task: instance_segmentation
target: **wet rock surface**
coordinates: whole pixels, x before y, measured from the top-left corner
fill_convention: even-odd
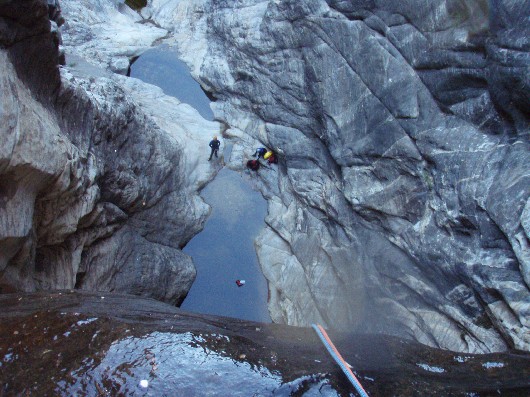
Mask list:
[[[154,300],[124,295],[63,291],[53,293],[9,294],[0,296],[0,395],[68,396],[77,394],[98,395],[206,395],[349,396],[354,391],[332,361],[312,329],[250,322],[220,317],[191,314]],[[529,354],[515,352],[483,355],[463,354],[438,350],[393,337],[360,335],[330,332],[330,336],[347,362],[351,364],[370,396],[411,395],[452,396],[525,396],[530,390]]]

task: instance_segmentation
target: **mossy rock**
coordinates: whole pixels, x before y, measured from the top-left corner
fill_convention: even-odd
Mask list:
[[[147,0],[126,0],[125,3],[127,5],[131,8],[136,10],[140,10],[141,9],[147,5]]]

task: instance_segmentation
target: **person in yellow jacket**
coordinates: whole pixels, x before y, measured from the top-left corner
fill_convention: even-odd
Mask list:
[[[274,152],[270,150],[268,150],[263,157],[266,161],[267,159],[269,164],[274,164],[278,162],[277,158]]]

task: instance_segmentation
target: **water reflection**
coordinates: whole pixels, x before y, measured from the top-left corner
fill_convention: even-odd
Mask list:
[[[29,294],[0,297],[0,373],[0,396],[203,396],[207,395],[232,396],[323,396],[350,395],[351,387],[339,369],[331,363],[327,353],[310,329],[272,325],[256,326],[245,322],[236,325],[232,319],[201,319],[197,315],[190,316],[154,301],[131,296],[71,293]],[[335,340],[346,360],[353,364],[359,377],[372,397],[381,396],[526,396],[530,395],[530,354],[515,351],[484,355],[462,354],[429,348],[413,342],[385,336],[338,334]]]
[[[317,376],[306,376],[292,382],[283,384],[281,374],[270,372],[266,367],[253,365],[245,361],[237,360],[207,348],[202,337],[190,333],[180,334],[154,332],[143,337],[128,337],[113,343],[97,365],[88,357],[79,369],[72,372],[69,380],[59,381],[55,393],[62,395],[117,395],[140,396],[200,396],[219,395],[242,396],[289,396],[305,390],[303,396],[338,396],[337,392],[329,385],[328,381]]]
[[[250,320],[270,322],[267,306],[267,286],[256,257],[253,241],[262,227],[266,212],[266,201],[246,184],[237,173],[227,170],[222,170],[215,179],[204,189],[202,196],[212,206],[213,210],[204,230],[187,245],[184,251],[192,257],[197,268],[198,276],[182,307],[188,310],[204,313],[235,317]],[[169,47],[161,47],[145,52],[131,67],[130,76],[158,86],[167,94],[173,96],[197,109],[204,118],[212,120],[213,114],[209,106],[210,102],[198,83],[191,76],[187,67]],[[239,288],[236,284],[237,279],[245,281],[245,286]],[[230,147],[224,146],[225,156],[229,155]]]
[[[268,290],[266,281],[261,271],[254,248],[253,240],[264,226],[263,222],[267,211],[267,205],[261,194],[253,190],[240,174],[224,168],[216,177],[200,194],[213,209],[203,231],[193,238],[183,250],[193,258],[197,271],[197,277],[187,297],[181,307],[187,310],[203,313],[227,316],[256,321],[271,322],[267,307]],[[238,279],[247,281],[243,287],[239,287],[235,284]]]
[[[191,76],[187,65],[179,59],[176,53],[168,47],[160,47],[146,51],[131,65],[130,72],[130,76],[159,87],[163,90],[165,94],[178,98],[181,102],[187,103],[196,109],[200,113],[202,117],[208,120],[213,120],[213,113],[210,107],[210,101],[200,86]]]

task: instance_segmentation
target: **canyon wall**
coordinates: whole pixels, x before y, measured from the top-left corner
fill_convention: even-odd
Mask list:
[[[270,311],[274,321],[304,326],[316,320],[331,327],[360,332],[384,332],[411,337],[427,344],[458,350],[482,352],[514,347],[528,351],[529,346],[529,172],[528,80],[529,52],[528,9],[523,1],[483,1],[444,0],[428,1],[259,1],[253,0],[172,2],[153,0],[142,13],[173,33],[177,44],[199,80],[216,97],[215,116],[228,122],[241,144],[233,150],[232,167],[237,169],[256,145],[266,145],[281,154],[279,169],[260,172],[264,195],[270,200],[266,228],[256,242],[259,257],[271,291]]]
[[[77,288],[91,290],[124,292],[151,297],[175,304],[183,300],[195,277],[195,270],[190,258],[180,250],[202,227],[209,210],[196,191],[214,175],[214,168],[196,163],[197,149],[183,149],[183,142],[201,145],[203,130],[219,131],[219,125],[202,119],[195,110],[163,94],[160,90],[89,65],[80,58],[61,68],[60,35],[54,22],[49,22],[46,1],[4,1],[0,6],[0,57],[1,69],[0,138],[0,284],[3,292]]]
[[[194,116],[193,108],[174,113],[181,104],[149,86],[108,71],[125,74],[131,59],[159,43],[177,46],[196,77],[217,101],[212,105],[216,118],[231,127],[224,133],[235,142],[229,167],[240,170],[257,145],[270,147],[280,155],[279,165],[259,172],[263,193],[270,205],[265,227],[255,246],[270,289],[269,310],[274,321],[302,326],[315,322],[341,330],[402,335],[436,347],[473,352],[530,349],[529,240],[530,235],[528,89],[529,44],[528,11],[524,1],[437,0],[433,1],[231,0],[152,1],[137,15],[118,1],[64,1],[62,34],[67,60],[59,75],[56,65],[60,57],[41,1],[5,2],[0,6],[2,71],[2,94],[1,200],[0,271],[3,289],[87,288],[139,293],[178,304],[194,277],[190,261],[179,250],[203,224],[207,210],[195,193],[216,171],[197,159],[203,132],[221,129]]]

